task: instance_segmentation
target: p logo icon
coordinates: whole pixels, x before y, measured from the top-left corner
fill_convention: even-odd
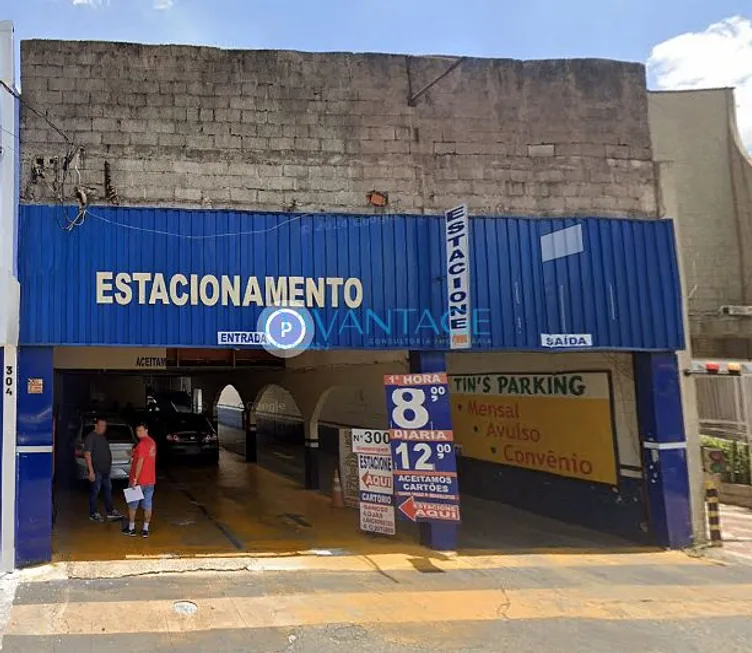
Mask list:
[[[257,328],[266,335],[266,343],[263,348],[279,357],[286,358],[293,357],[305,351],[311,344],[314,332],[312,319],[309,312],[303,308],[280,307],[271,307],[264,310],[260,316]]]

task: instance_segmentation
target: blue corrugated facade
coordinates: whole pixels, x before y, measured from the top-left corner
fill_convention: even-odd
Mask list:
[[[441,322],[447,308],[443,216],[391,215],[387,216],[271,214],[202,210],[95,207],[82,224],[69,232],[61,228],[61,206],[22,206],[20,216],[21,343],[39,345],[142,345],[186,347],[217,347],[217,331],[254,331],[262,307],[225,305],[102,304],[96,302],[96,273],[103,271],[197,275],[275,277],[286,276],[360,278],[363,286],[363,302],[357,309],[312,308],[316,330],[313,348],[446,349],[448,341]],[[474,350],[540,350],[542,333],[592,334],[593,349],[674,351],[683,348],[681,296],[672,222],[601,219],[546,219],[477,217],[471,219],[472,302],[475,318]],[[582,252],[544,262],[540,237],[573,225],[582,225]]]

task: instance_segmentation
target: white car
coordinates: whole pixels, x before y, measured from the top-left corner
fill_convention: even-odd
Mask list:
[[[112,461],[111,480],[125,480],[129,478],[133,449],[137,443],[137,439],[131,427],[125,422],[120,419],[108,419],[106,437],[112,453]],[[82,480],[88,479],[88,468],[84,454],[84,446],[87,435],[95,429],[95,418],[87,416],[82,418],[73,438],[74,455],[76,463],[77,479]]]

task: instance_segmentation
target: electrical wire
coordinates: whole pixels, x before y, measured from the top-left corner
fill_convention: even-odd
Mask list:
[[[157,235],[197,241],[221,238],[230,238],[269,233],[307,217],[319,217],[323,214],[301,213],[268,228],[242,231],[203,235],[181,234],[164,230],[152,229],[115,221],[102,216],[85,207],[81,211],[84,215],[80,216],[82,225],[86,217],[90,217],[108,225],[134,231]],[[381,214],[377,216],[371,216],[362,219],[369,220],[373,218],[386,219],[392,216]]]
[[[56,215],[56,221],[61,229],[68,231],[84,223],[86,215],[85,206],[81,206],[76,217],[72,220],[68,217],[65,207],[65,187],[70,166],[73,161],[78,182],[77,187],[81,186],[81,175],[78,164],[78,159],[81,148],[57,125],[47,116],[25,100],[20,93],[0,79],[0,86],[17,99],[19,103],[44,121],[57,133],[63,138],[68,147],[62,163],[62,179],[58,181],[58,171],[56,171],[56,177],[53,188],[49,183],[44,182],[60,205],[60,214],[64,220],[61,224],[60,217]],[[6,129],[0,127],[5,132],[17,139],[17,135]]]

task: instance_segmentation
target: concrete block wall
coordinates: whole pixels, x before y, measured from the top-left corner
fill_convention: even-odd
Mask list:
[[[603,60],[528,61],[467,59],[411,105],[407,97],[443,74],[454,60],[446,57],[407,57],[395,55],[313,54],[284,51],[228,51],[209,48],[34,40],[21,43],[22,84],[25,101],[46,115],[81,151],[66,174],[60,168],[71,145],[42,118],[24,109],[21,124],[23,202],[41,202],[72,197],[74,184],[86,187],[95,204],[115,200],[127,205],[197,206],[256,210],[438,212],[465,200],[475,213],[494,214],[656,217],[656,200],[643,66]],[[383,209],[370,209],[365,196],[374,189],[389,194],[389,204]],[[110,189],[105,184],[105,161],[111,170]]]

